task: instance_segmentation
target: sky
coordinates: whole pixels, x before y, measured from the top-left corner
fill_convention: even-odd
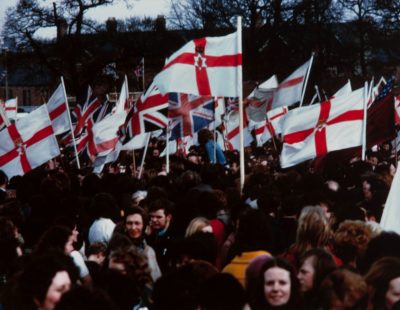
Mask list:
[[[160,14],[166,15],[169,11],[171,0],[128,0],[134,6],[131,8],[127,8],[125,3],[123,0],[119,0],[114,6],[105,6],[89,10],[86,16],[95,19],[100,22],[104,22],[110,17],[114,17],[118,19],[121,19],[133,16],[145,17],[143,16],[155,17]],[[15,6],[18,0],[0,0],[0,32],[2,31],[4,22],[6,17],[6,10],[10,7]],[[39,34],[48,37],[55,35],[55,29]],[[53,1],[47,0],[41,2],[47,2],[51,5]]]

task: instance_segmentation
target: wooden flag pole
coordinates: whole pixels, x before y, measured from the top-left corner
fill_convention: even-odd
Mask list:
[[[61,81],[63,89],[65,99],[66,103],[65,101],[67,112],[68,118],[70,126],[73,144],[76,159],[77,167],[79,170],[80,168],[80,163],[78,154],[76,144],[73,127],[72,128],[72,123],[70,113],[68,101],[63,77],[61,75]]]
[[[147,136],[147,139],[144,151],[142,158],[142,160],[139,172],[138,179],[141,179],[142,174],[145,161],[145,160],[147,153],[149,143],[151,135],[150,131]]]
[[[240,186],[241,190],[243,190],[245,178],[245,169],[244,152],[244,148],[243,121],[244,123],[243,114],[243,87],[242,66],[239,66],[237,72],[237,85],[238,89],[239,111],[239,129],[240,151]],[[237,49],[238,53],[242,54],[242,17],[237,15]]]

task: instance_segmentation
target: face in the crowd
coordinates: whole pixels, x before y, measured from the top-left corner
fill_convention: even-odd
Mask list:
[[[392,279],[389,283],[389,287],[387,291],[385,296],[386,302],[386,307],[387,309],[391,309],[394,304],[400,300],[400,277],[399,277]]]
[[[169,223],[171,219],[171,215],[166,215],[164,209],[160,209],[150,213],[150,227],[154,230],[162,230],[168,227]]]
[[[314,282],[315,269],[314,268],[314,257],[311,256],[306,259],[305,260],[299,270],[297,277],[299,280],[300,285],[300,289],[302,292],[306,292],[311,290],[313,288]]]
[[[291,290],[291,282],[290,275],[289,271],[279,267],[272,267],[265,271],[264,276],[264,293],[266,300],[270,305],[275,306],[279,306],[287,304],[290,298]]]
[[[363,185],[362,190],[363,188],[363,194],[366,201],[370,201],[372,198],[371,186],[367,181],[363,181]]]
[[[74,249],[73,244],[75,241],[76,237],[73,232],[68,239],[67,243],[65,245],[64,250],[66,254],[67,254],[71,253]]]
[[[75,225],[73,230],[72,231],[73,238],[74,240],[72,241],[77,242],[78,240],[78,238],[79,232],[76,225]]]
[[[125,224],[125,228],[129,236],[133,239],[137,239],[141,237],[142,235],[144,225],[142,216],[139,214],[131,214],[126,217]]]
[[[51,283],[47,291],[47,293],[43,302],[37,309],[44,310],[53,310],[61,298],[63,294],[69,290],[71,286],[71,281],[69,276],[66,271],[58,271],[53,278]]]

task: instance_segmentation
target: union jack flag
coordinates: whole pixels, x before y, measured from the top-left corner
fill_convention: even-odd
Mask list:
[[[124,143],[126,143],[136,135],[147,132],[155,131],[156,130],[166,128],[168,123],[168,95],[162,95],[154,84],[151,85],[144,94],[143,93],[136,103],[131,109],[128,114],[125,123],[121,129],[121,137]]]
[[[74,110],[71,114],[71,119],[74,125],[74,135],[76,139],[82,134],[84,130],[88,125],[89,121],[93,124],[94,122],[94,116],[96,112],[101,108],[101,104],[97,97],[93,93],[92,89],[89,85],[83,97],[79,98],[76,106]],[[64,143],[70,143],[72,138],[72,134],[69,134],[63,138]]]
[[[184,137],[192,135],[201,129],[205,127],[214,120],[214,109],[215,103],[213,97],[198,96],[189,94],[177,93],[169,93],[169,106],[168,115],[170,123],[171,133],[170,140],[174,140],[180,137]]]

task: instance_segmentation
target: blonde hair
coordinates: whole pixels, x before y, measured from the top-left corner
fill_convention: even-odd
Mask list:
[[[331,231],[328,220],[323,210],[319,207],[311,206],[307,206],[302,209],[298,222],[297,234],[296,239],[296,247],[299,253],[303,253],[308,250],[314,248],[322,248],[326,246],[331,236]]]
[[[200,231],[205,227],[210,225],[210,224],[209,220],[203,217],[197,217],[193,219],[192,219],[188,226],[187,227],[185,234],[185,238],[187,238],[195,233]]]

